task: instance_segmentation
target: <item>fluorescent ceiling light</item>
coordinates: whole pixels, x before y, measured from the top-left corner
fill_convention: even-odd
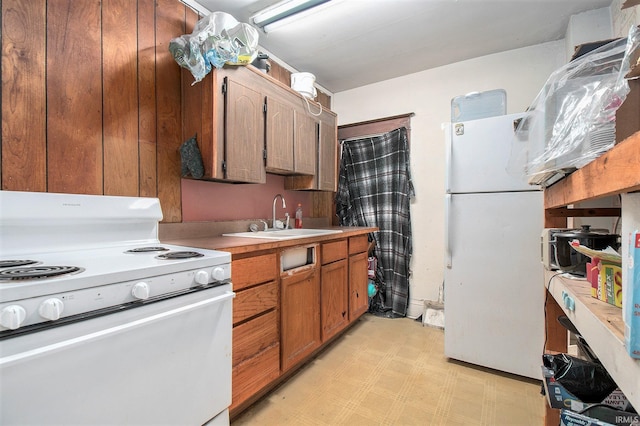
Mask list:
[[[267,26],[273,28],[272,24],[276,22],[292,16],[327,2],[331,0],[284,0],[260,12],[253,16],[253,21],[258,27],[262,28],[266,31],[268,30]]]

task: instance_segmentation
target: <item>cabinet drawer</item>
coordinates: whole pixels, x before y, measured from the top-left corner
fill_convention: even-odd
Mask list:
[[[237,291],[243,288],[257,284],[274,280],[277,278],[278,270],[277,257],[275,253],[234,260],[232,263],[232,275],[233,289]]]
[[[349,238],[349,254],[353,254],[357,253],[366,252],[369,244],[367,235],[362,235]]]
[[[277,307],[278,295],[278,288],[276,280],[272,282],[236,292],[236,296],[233,305],[233,325],[273,308]]]
[[[279,338],[278,333],[278,319],[276,311],[273,311],[233,328],[232,362],[234,366],[239,364],[254,356],[264,350],[268,347],[278,342]]]
[[[338,241],[325,243],[322,244],[321,254],[322,264],[326,264],[342,259],[346,258],[347,254],[347,239]]]
[[[230,408],[231,411],[250,398],[279,377],[280,373],[280,367],[279,363],[280,353],[280,345],[276,343],[254,357],[232,368],[232,404]]]

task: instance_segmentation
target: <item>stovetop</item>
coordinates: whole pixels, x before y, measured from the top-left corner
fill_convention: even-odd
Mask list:
[[[150,277],[219,266],[230,267],[230,254],[225,252],[157,243],[150,245],[142,245],[138,244],[89,250],[48,253],[35,253],[10,259],[3,255],[0,259],[0,303],[32,297],[106,285],[126,281],[146,279]],[[50,277],[38,278],[28,276],[66,267],[73,268],[70,272]],[[1,267],[9,260],[35,261],[35,263],[21,266]],[[157,251],[126,252],[127,250],[147,248],[145,247],[159,247],[165,250]],[[21,271],[25,271],[27,278],[20,280]],[[183,258],[187,253],[197,257]],[[225,275],[224,279],[230,279],[230,272]],[[178,259],[170,258],[174,256]]]
[[[165,275],[171,275],[166,288],[172,288],[171,282],[180,279],[184,288],[195,284],[195,273],[200,272],[199,282],[205,274],[210,282],[230,279],[230,254],[219,251],[162,244],[158,239],[158,226],[163,217],[159,199],[153,198],[8,191],[0,191],[0,303],[88,288],[95,288],[123,282],[132,282]],[[36,263],[7,267],[7,261],[32,261]],[[38,278],[39,274],[46,271],[60,274],[52,277]],[[26,279],[12,279],[26,273]],[[181,278],[173,277],[184,272]],[[157,251],[148,248],[162,248]]]

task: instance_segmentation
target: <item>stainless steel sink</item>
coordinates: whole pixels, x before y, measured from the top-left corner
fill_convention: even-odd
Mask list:
[[[286,229],[282,230],[270,230],[254,232],[242,232],[221,234],[224,236],[265,239],[284,240],[302,238],[307,238],[330,234],[341,233],[343,230],[327,229]]]

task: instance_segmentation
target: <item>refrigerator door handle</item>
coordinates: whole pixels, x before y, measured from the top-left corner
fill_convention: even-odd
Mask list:
[[[450,194],[451,190],[450,180],[451,176],[452,154],[452,123],[444,123],[442,126],[445,132],[445,192]]]
[[[445,197],[445,207],[444,205],[445,223],[444,229],[445,233],[445,263],[447,268],[450,269],[452,268],[452,255],[450,241],[450,226],[451,222],[450,217],[452,197],[451,194],[446,194]]]

